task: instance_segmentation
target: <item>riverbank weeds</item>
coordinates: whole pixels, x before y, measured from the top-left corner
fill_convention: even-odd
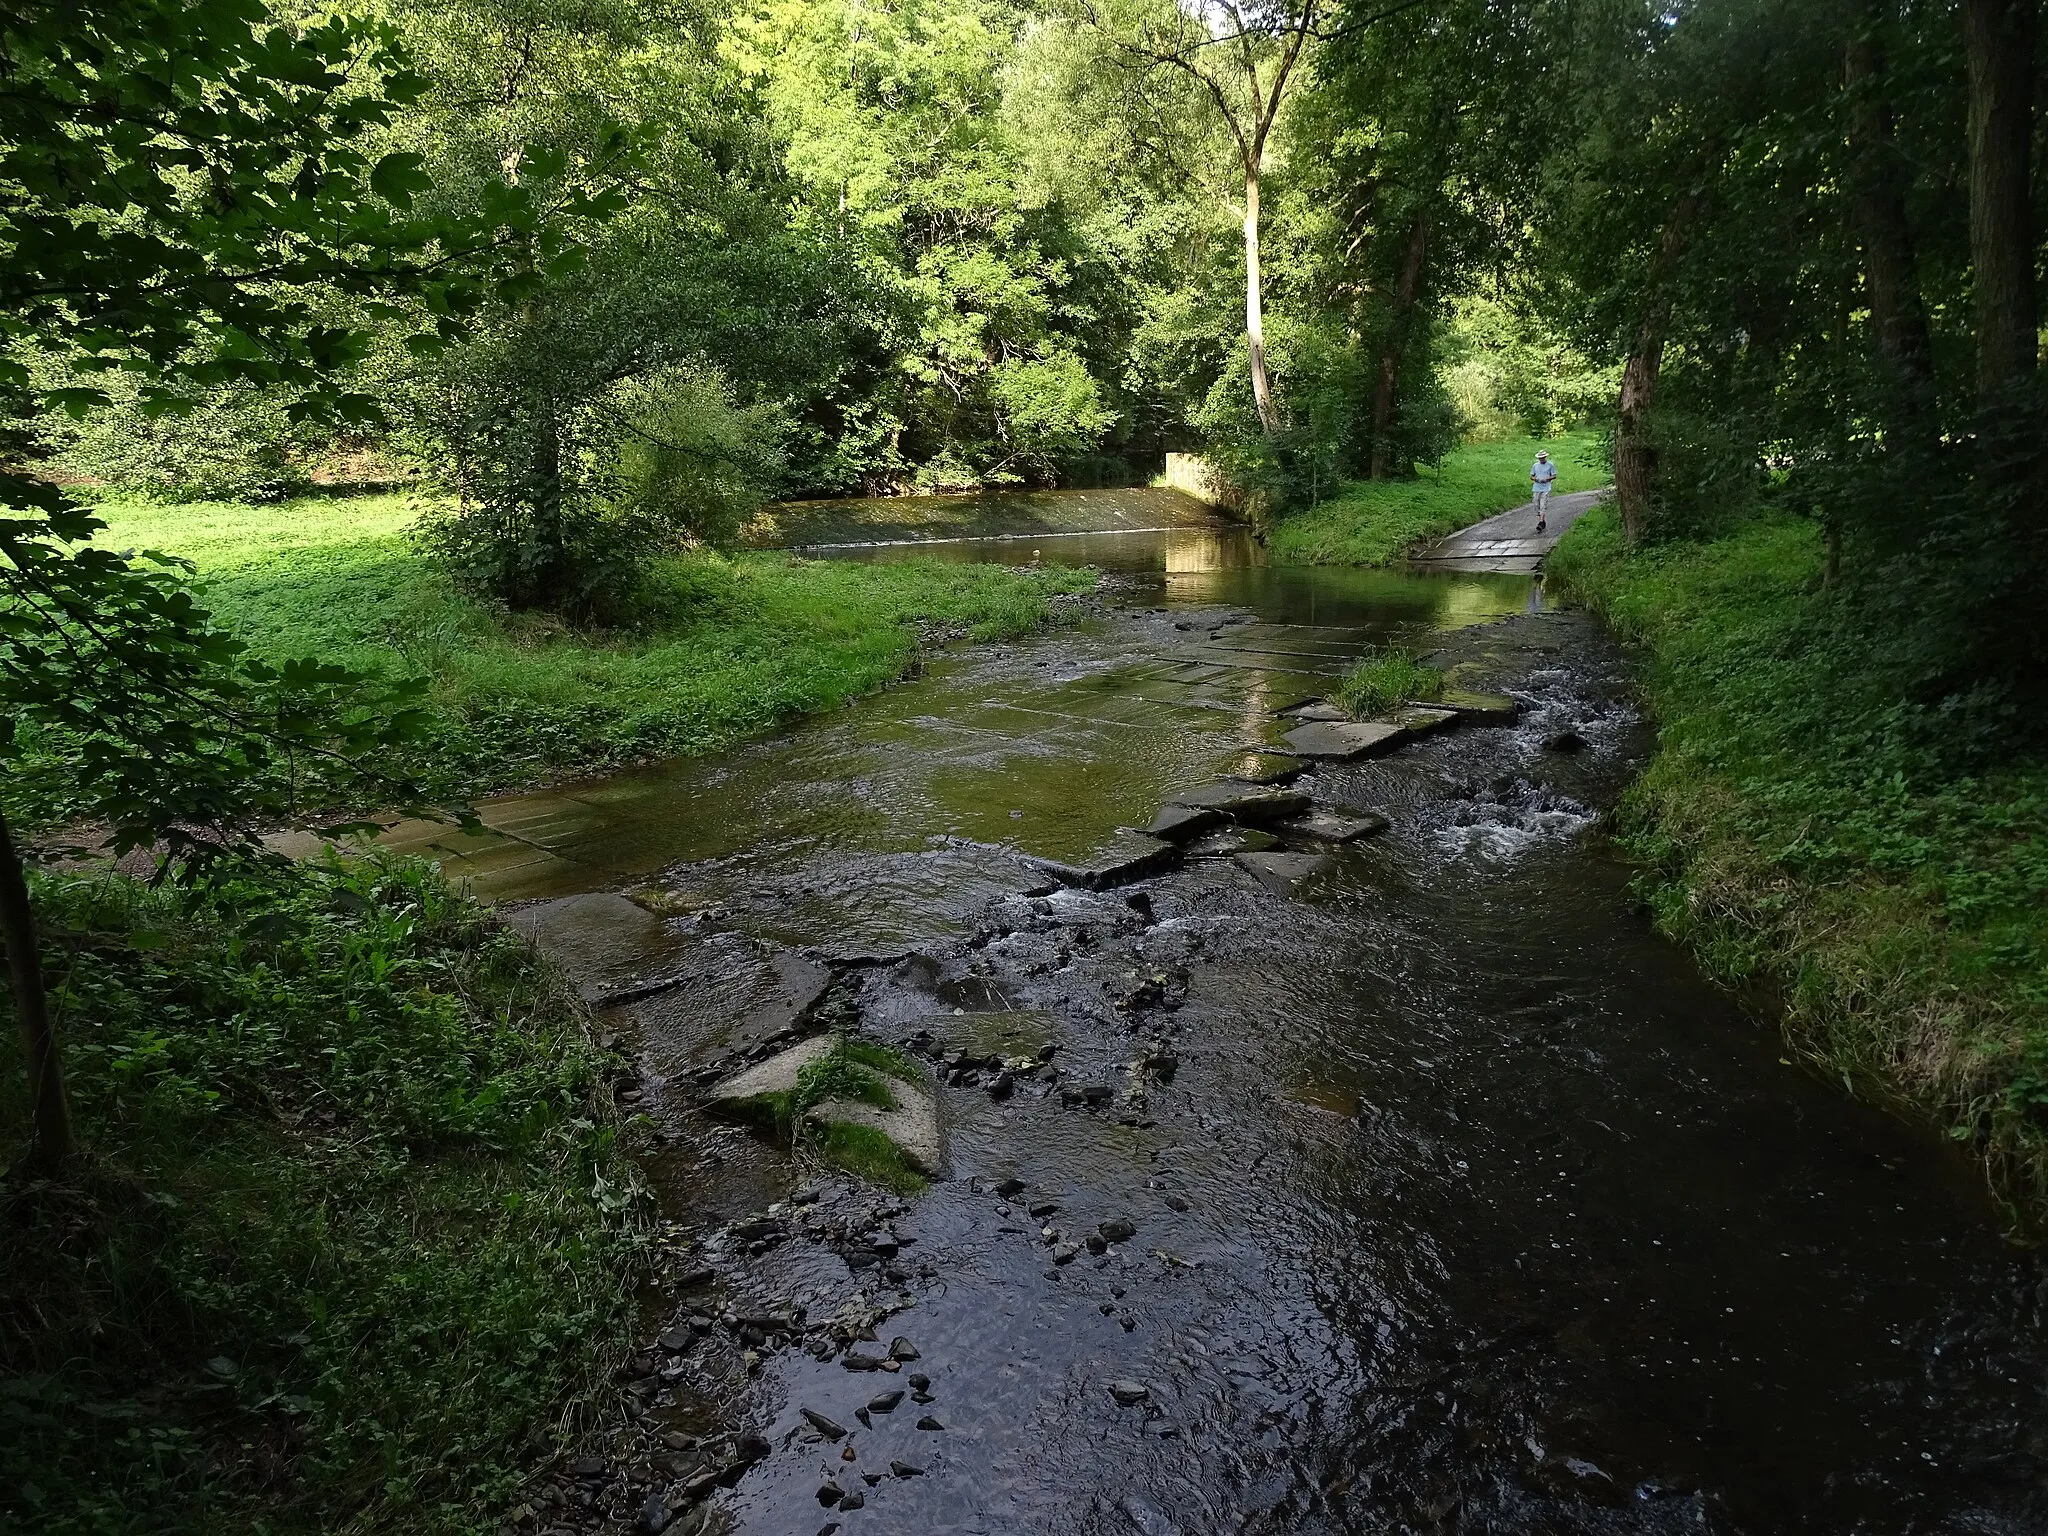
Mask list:
[[[1626,552],[1613,510],[1599,507],[1575,525],[1551,558],[1552,585],[1594,606],[1622,636],[1647,650],[1646,698],[1660,725],[1659,753],[1618,807],[1617,835],[1641,868],[1637,883],[1662,929],[1688,944],[1723,984],[1768,992],[1794,1049],[1852,1085],[1915,1105],[1979,1151],[2017,1218],[2048,1214],[2048,765],[2023,758],[1963,769],[1915,726],[1891,679],[1864,648],[1836,638],[1819,585],[1824,553],[1816,524],[1768,515],[1717,541]]]
[[[587,1034],[585,1014],[548,963],[423,864],[376,859],[241,871],[190,893],[103,872],[43,876],[37,885],[49,976],[85,1156],[60,1182],[10,1169],[0,1199],[0,1524],[58,1533],[285,1529],[455,1533],[490,1527],[530,1467],[607,1415],[649,1249],[648,1220],[611,1091],[624,1064]],[[24,1075],[11,1019],[0,1052],[0,1125],[25,1125]]]

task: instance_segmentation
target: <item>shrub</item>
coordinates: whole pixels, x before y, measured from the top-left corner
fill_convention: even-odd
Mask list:
[[[1443,674],[1415,660],[1412,654],[1396,648],[1386,648],[1362,658],[1331,691],[1329,698],[1357,719],[1377,714],[1409,701],[1430,701],[1441,697],[1444,686]]]

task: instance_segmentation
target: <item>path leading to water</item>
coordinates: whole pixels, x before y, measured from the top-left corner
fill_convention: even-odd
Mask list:
[[[1416,565],[1427,570],[1531,574],[1579,516],[1610,494],[1610,487],[1552,497],[1545,532],[1539,534],[1533,500],[1453,533],[1413,560]]]

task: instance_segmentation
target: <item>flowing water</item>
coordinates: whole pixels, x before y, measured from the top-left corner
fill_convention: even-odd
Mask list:
[[[1584,615],[1544,611],[1527,578],[1265,568],[1238,530],[1196,524],[1161,533],[1004,540],[994,558],[1088,561],[1125,574],[1114,602],[1072,630],[946,656],[901,687],[727,753],[498,806],[499,841],[468,851],[480,887],[505,898],[633,888],[654,913],[557,906],[564,958],[612,981],[692,979],[617,1010],[647,1075],[633,1093],[661,1129],[652,1173],[713,1287],[660,1298],[658,1320],[733,1312],[642,1384],[610,1497],[629,1515],[667,1488],[682,1529],[788,1532],[2048,1532],[2048,1281],[2036,1256],[2007,1244],[1976,1173],[1941,1144],[1805,1070],[1645,925],[1599,822],[1649,748],[1620,653]],[[1274,771],[1279,709],[1320,692],[1365,645],[1393,639],[1520,698],[1519,724],[1440,731],[1386,757],[1318,768],[1297,783],[1322,802],[1385,813],[1392,826],[1290,881],[1245,867],[1229,834],[1196,844],[1176,868],[1113,891],[1041,890],[1031,854],[1075,861],[1217,773]],[[838,1018],[940,1060],[951,1176],[902,1201],[861,1189],[696,1113],[694,1093],[784,993],[824,987]],[[919,1358],[894,1375],[846,1369],[820,1326],[836,1315],[910,1341]],[[736,1424],[766,1436],[702,1505],[682,1490]],[[1050,1056],[1008,1093],[974,1057]],[[745,1329],[763,1304],[806,1308],[807,1327]],[[916,1373],[930,1402],[855,1412]],[[1105,1221],[1112,1241],[1054,1260]],[[803,1409],[851,1431],[827,1441]],[[990,559],[972,542],[923,551]]]

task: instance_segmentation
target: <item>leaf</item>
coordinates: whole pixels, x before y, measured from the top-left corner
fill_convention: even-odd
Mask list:
[[[415,196],[432,188],[432,178],[425,168],[425,157],[415,152],[400,151],[384,155],[371,171],[370,184],[372,191],[387,202],[404,209],[412,209]]]

